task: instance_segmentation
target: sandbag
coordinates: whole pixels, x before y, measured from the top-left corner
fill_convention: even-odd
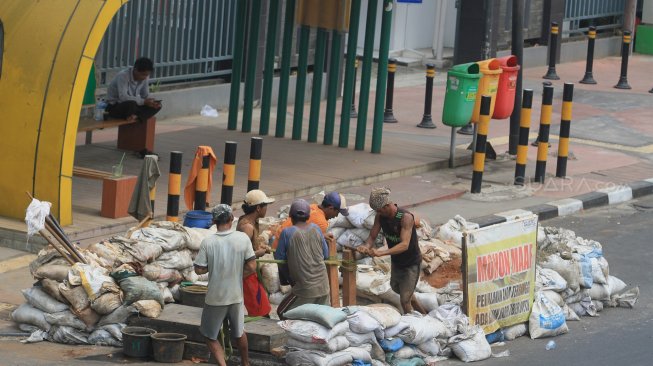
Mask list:
[[[269,294],[268,298],[270,303],[275,305],[279,305],[285,297],[286,295],[281,292],[277,292]]]
[[[91,308],[100,315],[104,315],[108,314],[112,312],[116,309],[121,306],[122,300],[121,293],[108,292],[93,300],[90,304]]]
[[[356,228],[364,228],[371,229],[375,215],[375,211],[366,203],[360,203],[348,207],[348,212],[350,213],[346,217],[349,222]],[[372,218],[372,225],[369,225],[370,217]]]
[[[618,307],[633,308],[637,301],[639,296],[639,287],[636,287],[620,293],[611,295],[610,300],[604,302],[606,306],[613,307]]]
[[[76,271],[79,275],[81,279],[81,283],[90,300],[93,300],[107,292],[119,292],[119,289],[112,277],[108,276],[105,269],[79,263],[76,263],[72,268],[71,272]]]
[[[68,306],[58,301],[51,296],[46,293],[42,288],[37,287],[33,287],[28,289],[24,289],[21,291],[24,297],[31,305],[40,310],[47,313],[52,313],[64,311],[68,309]]]
[[[551,290],[544,290],[542,291],[541,291],[547,298],[556,304],[561,307],[565,304],[565,300],[556,292]]]
[[[349,329],[349,325],[347,321],[343,321],[332,328],[327,328],[320,324],[311,321],[301,320],[284,320],[277,323],[280,327],[288,332],[289,337],[308,343],[326,343],[336,336],[344,335]]]
[[[154,300],[141,300],[133,303],[133,306],[138,310],[140,314],[150,318],[157,318],[160,314],[162,310],[162,306],[158,302]]]
[[[88,307],[78,312],[73,309],[71,309],[74,314],[82,321],[86,324],[87,329],[93,329],[100,319],[100,315],[95,312],[89,305]]]
[[[157,283],[158,288],[159,286],[164,303],[171,303],[175,302],[174,296],[173,295],[168,286],[168,283],[164,282],[161,282]]]
[[[533,304],[531,313],[529,319],[529,332],[532,339],[555,336],[566,333],[569,331],[566,323],[564,314],[559,306],[548,299],[545,295],[537,291]]]
[[[440,353],[441,349],[440,344],[436,339],[433,339],[417,345],[417,348],[423,353],[429,356],[436,356]]]
[[[48,332],[45,331],[40,329],[37,329],[32,332],[28,338],[20,341],[22,343],[34,343],[41,342],[47,340],[48,340],[49,337]]]
[[[59,288],[60,292],[70,305],[72,310],[76,312],[79,312],[86,308],[90,305],[90,301],[86,292],[82,286],[70,287],[64,283],[59,284]]]
[[[410,330],[414,330],[414,334],[405,330],[397,334],[397,337],[401,338],[404,342],[412,344],[420,344],[442,335],[449,333],[446,326],[440,321],[429,316],[422,316],[418,314],[409,314],[401,317],[401,321],[408,324]]]
[[[414,357],[420,357],[420,359],[422,355],[421,353],[418,349],[411,345],[404,345],[404,347],[403,347],[398,350],[394,352],[394,357],[398,359],[410,359]]]
[[[414,358],[407,359],[403,359],[397,358],[392,360],[390,363],[391,366],[422,366],[426,365],[426,363],[422,358],[418,357],[412,357]]]
[[[332,353],[337,352],[349,347],[350,343],[345,336],[336,336],[327,342],[322,344],[309,342],[305,342],[289,337],[285,345],[290,348],[296,348],[308,350],[315,350],[324,352],[328,353]]]
[[[143,300],[156,300],[161,306],[165,306],[161,292],[155,282],[149,281],[143,277],[137,276],[125,278],[119,283],[124,295],[123,302],[124,305],[129,305],[136,301]]]
[[[78,330],[85,331],[87,328],[85,323],[78,318],[77,318],[71,311],[67,310],[62,312],[56,313],[44,313],[44,317],[48,323],[54,326],[66,326],[71,327]]]
[[[66,279],[68,275],[68,272],[71,267],[67,265],[46,264],[37,268],[34,274],[35,278],[40,279],[46,278],[52,280],[60,282]]]
[[[94,243],[90,245],[86,248],[86,251],[93,253],[99,257],[110,263],[112,268],[115,266],[116,262],[121,262],[120,257],[122,257],[122,251],[118,247],[107,241],[100,243]]]
[[[261,280],[265,288],[270,295],[276,293],[280,291],[280,283],[278,267],[277,264],[267,263],[260,266],[261,275]]]
[[[133,314],[138,313],[138,311],[135,307],[131,305],[127,306],[126,305],[122,305],[113,312],[101,318],[98,323],[98,326],[103,326],[108,324],[121,323],[126,323],[128,318]]]
[[[417,292],[413,294],[419,303],[424,309],[427,313],[437,309],[438,305],[438,298],[436,293],[421,293]]]
[[[190,238],[187,233],[180,231],[170,230],[162,228],[146,227],[137,230],[133,232],[130,238],[131,239],[153,243],[161,246],[164,252],[177,250],[185,248],[187,242]]]
[[[558,273],[567,283],[567,288],[573,291],[578,291],[580,287],[580,279],[579,266],[575,261],[567,260],[562,259],[558,254],[554,254],[549,256],[544,262],[540,262],[541,267],[550,269]]]
[[[67,304],[67,300],[63,297],[59,289],[59,282],[46,278],[45,278],[40,281],[43,289],[47,294],[51,296],[58,301],[62,303]]]
[[[114,323],[116,324],[112,324],[104,325],[100,328],[108,332],[116,339],[120,341],[124,340],[123,339],[123,335],[122,331],[126,326],[126,324],[122,323]]]
[[[376,342],[375,336],[373,332],[363,333],[358,333],[351,331],[350,327],[350,331],[346,332],[344,336],[346,337],[349,342],[351,346],[359,346],[365,344],[369,344],[373,341]]]
[[[55,343],[72,344],[72,345],[79,344],[88,344],[88,336],[80,331],[68,326],[53,326],[48,333],[49,336],[48,339]]]
[[[409,327],[409,324],[400,321],[399,323],[394,326],[385,329],[384,332],[384,338],[390,338],[394,337],[399,333]]]
[[[537,265],[536,270],[536,288],[543,291],[546,290],[552,290],[558,292],[564,291],[567,287],[567,281],[557,272],[553,270],[548,268],[543,268]]]
[[[154,263],[164,268],[183,270],[193,266],[193,262],[190,251],[186,249],[177,251],[166,252],[157,257]]]
[[[110,333],[103,329],[97,329],[91,333],[88,338],[88,343],[98,346],[123,347],[122,342],[114,338]]]
[[[463,333],[450,338],[449,343],[454,354],[460,359],[465,362],[471,362],[480,361],[492,357],[492,349],[486,339],[483,330],[479,325],[471,327]]]
[[[35,326],[42,330],[48,331],[51,327],[45,318],[44,313],[40,310],[34,307],[27,303],[24,303],[12,312],[12,320],[17,323],[21,323],[30,324]]]
[[[330,306],[314,304],[304,304],[285,312],[283,317],[293,320],[306,320],[315,322],[329,328],[333,328],[337,324],[346,320],[347,318],[346,314],[341,310],[330,307]]]
[[[510,341],[511,341],[526,334],[528,330],[527,323],[519,323],[521,324],[517,324],[503,328],[502,329],[504,336],[505,340]]]
[[[372,305],[362,306],[358,308],[366,312],[374,318],[381,324],[384,329],[392,327],[396,325],[400,322],[401,318],[401,314],[393,307],[388,305],[382,304],[370,304]]]
[[[162,254],[163,250],[160,245],[148,242],[129,239],[121,237],[115,237],[111,239],[119,248],[130,255],[139,262],[143,263],[147,263],[151,262],[157,258]]]
[[[366,333],[373,332],[377,329],[382,327],[380,323],[373,317],[365,311],[360,310],[347,317],[347,321],[349,324],[349,329],[354,332],[362,334]]]
[[[337,237],[336,242],[339,247],[354,249],[363,244],[366,239],[362,239],[350,230],[347,230]],[[366,230],[364,229],[357,229],[360,230]]]
[[[390,275],[378,270],[374,270],[370,267],[363,267],[359,266],[356,275],[356,284],[357,292],[360,293],[372,295],[379,295],[389,291],[391,291],[390,284]]]
[[[36,331],[41,329],[37,326],[31,324],[23,323],[18,323],[18,329],[22,331],[30,334]]]

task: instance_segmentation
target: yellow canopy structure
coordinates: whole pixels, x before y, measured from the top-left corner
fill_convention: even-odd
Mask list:
[[[52,213],[64,225],[72,224],[72,175],[77,131],[82,101],[90,70],[100,43],[111,20],[118,10],[127,0],[1,0],[0,5],[0,19],[4,32],[4,44],[0,46],[1,57],[0,94],[0,215],[20,219],[24,218],[28,201],[24,192],[28,191],[36,198],[52,203]]]

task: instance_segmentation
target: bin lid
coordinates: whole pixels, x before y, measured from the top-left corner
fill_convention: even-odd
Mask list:
[[[503,72],[503,71],[500,66],[500,62],[495,58],[479,61],[478,62],[481,73],[486,74],[499,74]]]
[[[495,59],[498,60],[500,64],[501,69],[507,71],[515,71],[520,69],[520,65],[518,63],[518,58],[514,55],[511,55]]]
[[[457,77],[469,79],[478,79],[482,76],[479,73],[479,68],[477,63],[473,62],[471,63],[461,64],[452,66],[448,71],[448,75],[452,75]]]

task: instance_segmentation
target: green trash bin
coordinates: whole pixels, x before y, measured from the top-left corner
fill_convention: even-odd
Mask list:
[[[479,74],[479,66],[476,62],[464,64],[455,65],[447,72],[447,81],[442,118],[443,124],[452,127],[461,127],[467,125],[470,121],[472,116],[477,94],[479,81],[481,74]]]

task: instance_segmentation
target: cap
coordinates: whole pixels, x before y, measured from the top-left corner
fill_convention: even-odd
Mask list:
[[[257,189],[255,190],[248,191],[243,202],[249,206],[255,206],[261,204],[267,204],[275,202],[275,199],[270,198],[262,191]]]
[[[369,202],[370,207],[374,210],[378,210],[382,208],[388,204],[393,203],[389,196],[391,192],[389,188],[383,187],[377,187],[372,190],[370,195]]]
[[[310,215],[310,205],[306,200],[302,199],[295,199],[291,205],[289,212],[289,217],[300,218],[308,218]]]
[[[332,206],[337,210],[344,216],[348,216],[348,210],[345,197],[337,192],[333,191],[326,194],[322,202],[322,206]]]
[[[231,215],[232,215],[232,210],[230,206],[226,204],[219,204],[214,207],[211,212],[212,213],[212,217],[214,221],[222,221],[226,219]]]

